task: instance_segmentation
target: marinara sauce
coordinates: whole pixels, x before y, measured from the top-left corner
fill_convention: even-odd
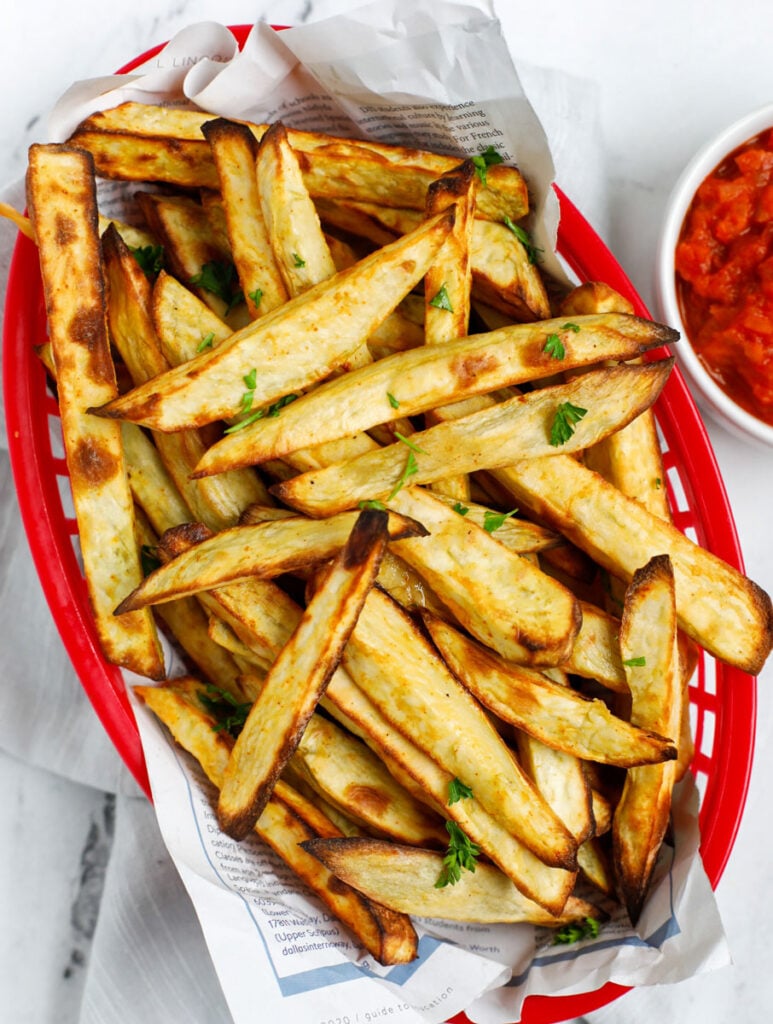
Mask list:
[[[767,423],[773,424],[773,128],[752,138],[733,151],[700,185],[686,215],[676,251],[676,284],[683,321],[690,341],[702,362],[721,388],[744,409]]]

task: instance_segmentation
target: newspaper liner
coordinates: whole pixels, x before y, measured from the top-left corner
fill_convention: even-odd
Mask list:
[[[234,1021],[243,1024],[281,1017],[290,1024],[369,1022],[389,1017],[406,1024],[439,1024],[462,1010],[477,1024],[516,1022],[526,995],[589,992],[610,981],[627,986],[674,982],[730,962],[714,897],[698,856],[697,791],[690,775],[674,794],[673,845],[664,845],[653,888],[635,933],[617,911],[596,938],[569,947],[552,945],[552,934],[531,927],[418,921],[419,957],[414,963],[385,969],[366,954],[257,837],[238,844],[217,829],[212,788],[192,760],[176,747],[151,713],[132,696],[161,832],[193,903]],[[524,94],[499,25],[485,0],[476,7],[430,0],[396,0],[279,33],[258,22],[240,53],[229,30],[213,21],[189,26],[131,75],[78,82],[66,92],[51,114],[50,137],[62,142],[87,114],[128,100],[194,105],[221,115],[353,135],[474,156],[492,144],[507,162],[517,163],[529,182],[533,207],[530,228],[550,271],[564,273],[553,253],[558,209],[550,186],[555,172],[544,131]],[[101,199],[105,210],[121,196],[109,187]],[[166,651],[170,676],[176,672],[173,653]],[[126,674],[127,685],[141,681]]]

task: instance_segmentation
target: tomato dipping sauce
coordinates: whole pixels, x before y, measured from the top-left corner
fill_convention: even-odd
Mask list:
[[[766,423],[773,425],[773,129],[766,130],[735,149],[699,186],[685,217],[675,255],[677,293],[683,320],[690,343],[715,381],[739,406]]]

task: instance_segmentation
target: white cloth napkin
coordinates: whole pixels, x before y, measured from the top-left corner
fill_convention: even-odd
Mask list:
[[[78,784],[117,794],[115,831],[101,889],[98,922],[86,966],[80,1010],[76,1016],[57,1018],[57,1024],[222,1024],[231,1021],[191,904],[161,841],[152,808],[117,755],[80,686],[49,613],[30,555],[17,505],[7,449],[4,412],[0,406],[0,557],[5,568],[0,587],[0,750]],[[596,89],[592,84],[558,72],[518,64],[523,84],[549,136],[559,181],[603,237],[606,231]],[[4,310],[6,281],[17,230],[0,218],[0,309]],[[18,182],[3,189],[0,199],[21,210],[25,206],[23,184]]]

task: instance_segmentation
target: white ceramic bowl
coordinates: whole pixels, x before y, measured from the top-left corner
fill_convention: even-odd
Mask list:
[[[674,349],[678,363],[701,410],[736,436],[761,446],[773,448],[773,427],[741,408],[721,389],[702,364],[690,343],[680,312],[675,283],[674,255],[686,212],[700,184],[729,153],[767,128],[773,127],[773,104],[769,104],[742,118],[726,128],[699,150],[686,167],[675,184],[668,202],[658,248],[655,288],[659,319],[680,331],[681,337]]]

